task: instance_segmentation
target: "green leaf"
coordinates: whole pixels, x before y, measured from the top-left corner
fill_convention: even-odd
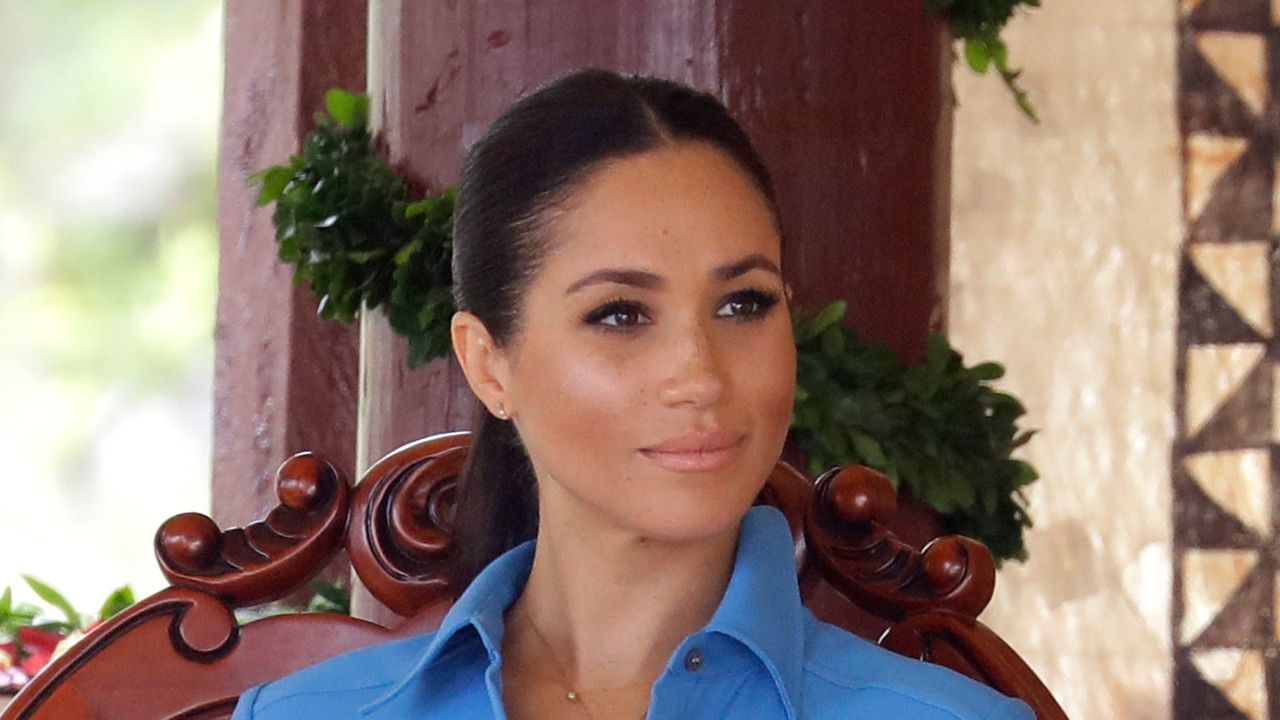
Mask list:
[[[829,358],[836,359],[840,357],[845,353],[846,343],[846,338],[844,329],[838,325],[833,325],[825,329],[821,336],[823,354]]]
[[[257,206],[265,206],[271,202],[279,200],[288,184],[293,177],[293,172],[290,168],[283,166],[275,166],[266,169],[250,177],[250,182],[259,184],[259,191],[256,201]]]
[[[10,615],[12,611],[12,592],[11,587],[6,587],[2,596],[0,594],[0,617],[6,617]]]
[[[110,618],[127,608],[133,605],[136,601],[131,586],[126,584],[112,592],[104,602],[99,611],[97,617],[100,620],[105,620]]]
[[[69,601],[60,593],[47,584],[30,575],[21,576],[40,598],[62,612],[67,618],[69,624],[76,629],[83,629],[83,624],[81,618]]]
[[[1000,40],[996,38],[988,44],[991,59],[1002,74],[1007,76],[1011,74],[1015,77],[1021,72],[1014,72],[1009,68],[1007,46]]]
[[[828,305],[811,320],[802,324],[797,334],[796,340],[797,344],[803,344],[820,335],[829,327],[840,321],[846,312],[847,304],[844,300],[838,300]]]
[[[887,458],[879,442],[867,435],[856,431],[852,431],[848,434],[855,450],[871,467],[881,468],[887,464]]]
[[[970,480],[957,473],[947,475],[945,481],[949,488],[953,506],[957,510],[967,510],[974,507],[976,500],[974,486]]]
[[[1018,473],[1014,482],[1017,487],[1022,487],[1028,485],[1036,480],[1040,477],[1038,473],[1033,466],[1023,461],[1015,461],[1018,465]]]
[[[1011,442],[1010,449],[1015,449],[1024,445],[1036,435],[1039,431],[1031,430],[1017,435]]]
[[[935,332],[930,335],[926,350],[926,364],[929,371],[933,373],[942,373],[949,363],[953,354],[953,350],[944,334]]]
[[[352,261],[358,264],[366,264],[375,259],[385,255],[385,250],[376,249],[374,250],[362,251],[349,253],[348,256]]]
[[[988,362],[977,365],[970,369],[969,374],[976,379],[982,381],[989,381],[998,379],[1004,376],[1005,370],[1003,366],[997,363],[991,362]]]
[[[399,266],[406,265],[410,260],[422,247],[422,241],[417,239],[405,244],[405,245],[397,251],[394,257],[394,265]]]
[[[332,583],[319,580],[315,580],[308,586],[315,592],[315,596],[308,605],[308,610],[312,612],[334,612],[344,614],[350,614],[350,598],[346,588],[336,583]]]
[[[411,219],[425,215],[429,207],[429,203],[425,200],[416,202],[406,205],[403,216],[407,219]]]
[[[363,94],[354,94],[339,88],[333,88],[328,91],[325,96],[326,109],[330,116],[342,126],[348,129],[355,130],[364,129],[367,123],[369,100],[368,96]]]
[[[991,62],[991,58],[987,48],[982,41],[974,39],[969,39],[964,42],[964,53],[966,61],[973,71],[979,74],[985,74]]]

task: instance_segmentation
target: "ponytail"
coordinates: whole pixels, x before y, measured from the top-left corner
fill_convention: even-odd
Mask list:
[[[464,469],[458,480],[453,526],[454,568],[453,586],[460,594],[492,559],[521,543],[535,537],[538,524],[538,511],[535,475],[513,422],[496,418],[481,404],[477,404],[479,413]]]

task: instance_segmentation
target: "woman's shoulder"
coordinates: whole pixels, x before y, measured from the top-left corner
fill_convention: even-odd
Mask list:
[[[357,709],[385,692],[402,679],[405,671],[423,654],[435,633],[431,632],[377,644],[338,655],[247,691],[242,697],[231,720],[272,720],[278,717],[347,718],[356,716]]]
[[[1026,705],[947,668],[898,655],[836,626],[818,620],[806,609],[806,628],[804,674],[804,717],[821,718],[825,709],[844,714],[856,709],[875,716],[897,713],[920,720],[1033,720],[1034,716]]]

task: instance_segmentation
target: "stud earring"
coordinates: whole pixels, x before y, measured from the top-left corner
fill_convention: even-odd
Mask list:
[[[499,404],[496,411],[496,414],[499,418],[504,420],[507,419],[508,415],[504,405]]]

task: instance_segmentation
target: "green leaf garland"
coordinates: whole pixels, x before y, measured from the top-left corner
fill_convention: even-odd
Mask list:
[[[250,177],[250,183],[259,187],[258,205],[277,203],[273,215],[280,260],[295,265],[294,282],[307,282],[319,300],[319,316],[352,324],[362,307],[383,309],[393,329],[409,340],[408,364],[415,368],[449,351],[448,325],[454,310],[451,294],[452,218],[456,191],[452,189],[414,201],[407,183],[374,155],[367,127],[368,97],[334,89],[326,94],[327,115],[318,115],[315,129],[307,136],[302,153],[292,156],[287,165],[270,167]]]

